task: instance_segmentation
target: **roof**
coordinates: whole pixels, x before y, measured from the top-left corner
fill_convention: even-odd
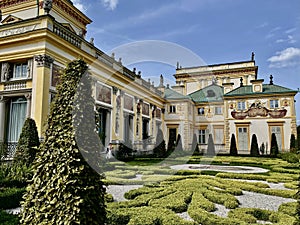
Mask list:
[[[193,101],[198,103],[205,102],[218,102],[223,101],[223,87],[219,86],[215,84],[213,84],[190,94],[189,95],[192,99]]]
[[[175,99],[173,100],[180,99],[190,99],[190,97],[188,96],[183,95],[169,88],[166,88],[164,94],[164,98],[167,99]]]
[[[297,93],[297,91],[277,85],[263,84],[263,91],[261,92],[253,92],[252,87],[252,85],[250,85],[239,87],[225,94],[224,96],[237,96],[252,95],[271,94],[290,93]]]

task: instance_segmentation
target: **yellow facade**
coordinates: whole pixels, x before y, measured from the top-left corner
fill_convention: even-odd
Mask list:
[[[235,133],[238,138],[240,124],[248,124],[247,144],[250,140],[252,124],[263,127],[269,134],[274,129],[283,134],[281,144],[285,151],[288,147],[290,133],[296,134],[296,117],[294,103],[294,91],[280,93],[278,100],[278,107],[285,107],[288,111],[286,115],[280,119],[280,126],[276,126],[276,122],[272,122],[269,117],[254,117],[241,121],[232,118],[232,111],[237,109],[239,100],[246,103],[245,109],[249,109],[250,105],[258,99],[263,99],[264,106],[269,109],[276,102],[273,93],[263,93],[263,84],[257,78],[257,67],[253,58],[248,61],[212,65],[189,68],[177,68],[175,76],[176,85],[171,88],[162,84],[157,87],[124,66],[112,56],[108,56],[95,46],[92,41],[85,40],[86,26],[92,21],[75,7],[68,0],[54,1],[49,13],[44,9],[43,1],[29,0],[19,0],[12,4],[8,1],[0,1],[0,6],[2,17],[0,23],[0,47],[1,51],[0,60],[0,140],[12,143],[11,148],[13,152],[21,128],[20,124],[28,117],[33,118],[36,122],[40,138],[43,138],[50,103],[55,94],[56,83],[59,78],[59,74],[68,62],[80,58],[86,61],[89,66],[89,72],[95,82],[94,88],[96,108],[99,114],[100,125],[99,134],[105,147],[110,143],[117,146],[121,143],[129,144],[131,148],[140,152],[150,153],[156,144],[156,134],[160,128],[163,132],[165,141],[176,140],[180,133],[184,150],[190,150],[195,133],[200,147],[204,152],[207,146],[207,135],[212,134],[220,152],[228,152],[231,133]],[[257,95],[247,95],[235,96],[230,94],[238,89],[241,85],[253,88]],[[214,91],[218,92],[219,99],[210,96]],[[208,98],[203,100],[200,95]],[[268,134],[266,140],[271,136]]]

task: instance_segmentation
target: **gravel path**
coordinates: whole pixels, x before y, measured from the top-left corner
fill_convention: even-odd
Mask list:
[[[135,189],[137,189],[143,186],[144,185],[108,185],[110,186],[106,187],[108,193],[112,194],[115,201],[125,201],[128,199],[125,199],[124,194],[129,191]]]

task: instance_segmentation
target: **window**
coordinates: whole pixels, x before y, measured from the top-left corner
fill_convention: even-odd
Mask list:
[[[272,126],[271,129],[271,133],[274,133],[276,137],[276,139],[280,153],[282,150],[282,136],[281,127],[279,126]]]
[[[27,76],[27,63],[18,63],[20,64],[15,64],[13,76],[13,78],[17,79],[20,78],[26,78]]]
[[[274,108],[272,109],[277,108],[279,107],[278,99],[274,100],[270,100],[270,108]]]
[[[222,113],[222,107],[215,107],[215,114],[217,115],[221,115]]]
[[[237,105],[238,110],[245,110],[246,109],[246,105],[244,101],[239,101]]]
[[[199,144],[206,144],[206,138],[207,140],[206,135],[206,130],[204,129],[200,129],[199,132]]]
[[[202,108],[198,108],[198,115],[204,115],[204,111],[205,113],[204,108],[203,106]]]
[[[238,130],[238,150],[248,150],[248,128],[246,127],[239,127]]]
[[[224,129],[220,127],[221,128],[214,128],[214,133],[215,137],[214,135],[215,144],[224,144]]]
[[[17,142],[19,138],[20,133],[21,133],[24,122],[26,118],[27,102],[27,100],[23,97],[21,98],[13,99],[10,104],[9,120],[8,129],[8,134],[7,141],[10,142]]]
[[[170,105],[169,110],[170,113],[176,113],[176,106],[174,105]]]

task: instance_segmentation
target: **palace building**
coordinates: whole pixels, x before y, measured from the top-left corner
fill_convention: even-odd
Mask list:
[[[5,0],[0,2],[0,138],[0,142],[7,143],[8,157],[12,157],[24,122],[27,116],[33,118],[36,122],[40,138],[43,139],[49,106],[56,92],[56,87],[61,72],[68,62],[80,58],[87,62],[90,74],[94,81],[93,87],[99,124],[99,135],[104,146],[108,146],[111,143],[117,147],[120,143],[126,143],[139,153],[150,153],[156,143],[156,134],[160,128],[163,132],[165,141],[176,141],[177,135],[181,135],[184,150],[190,150],[195,133],[200,149],[206,151],[208,135],[212,134],[217,151],[225,153],[229,152],[231,135],[235,133],[239,154],[249,154],[251,136],[256,133],[259,145],[270,146],[271,134],[275,133],[281,151],[288,151],[291,133],[296,135],[296,116],[294,98],[297,91],[275,84],[272,76],[268,82],[258,78],[258,68],[255,64],[254,54],[249,61],[245,61],[187,68],[178,67],[175,73],[176,85],[170,87],[164,84],[162,75],[158,86],[142,78],[140,72],[132,71],[123,65],[121,59],[116,60],[114,55],[109,56],[95,46],[92,39],[88,41],[85,38],[87,27],[92,21],[74,6],[70,0],[51,1],[31,0]]]

